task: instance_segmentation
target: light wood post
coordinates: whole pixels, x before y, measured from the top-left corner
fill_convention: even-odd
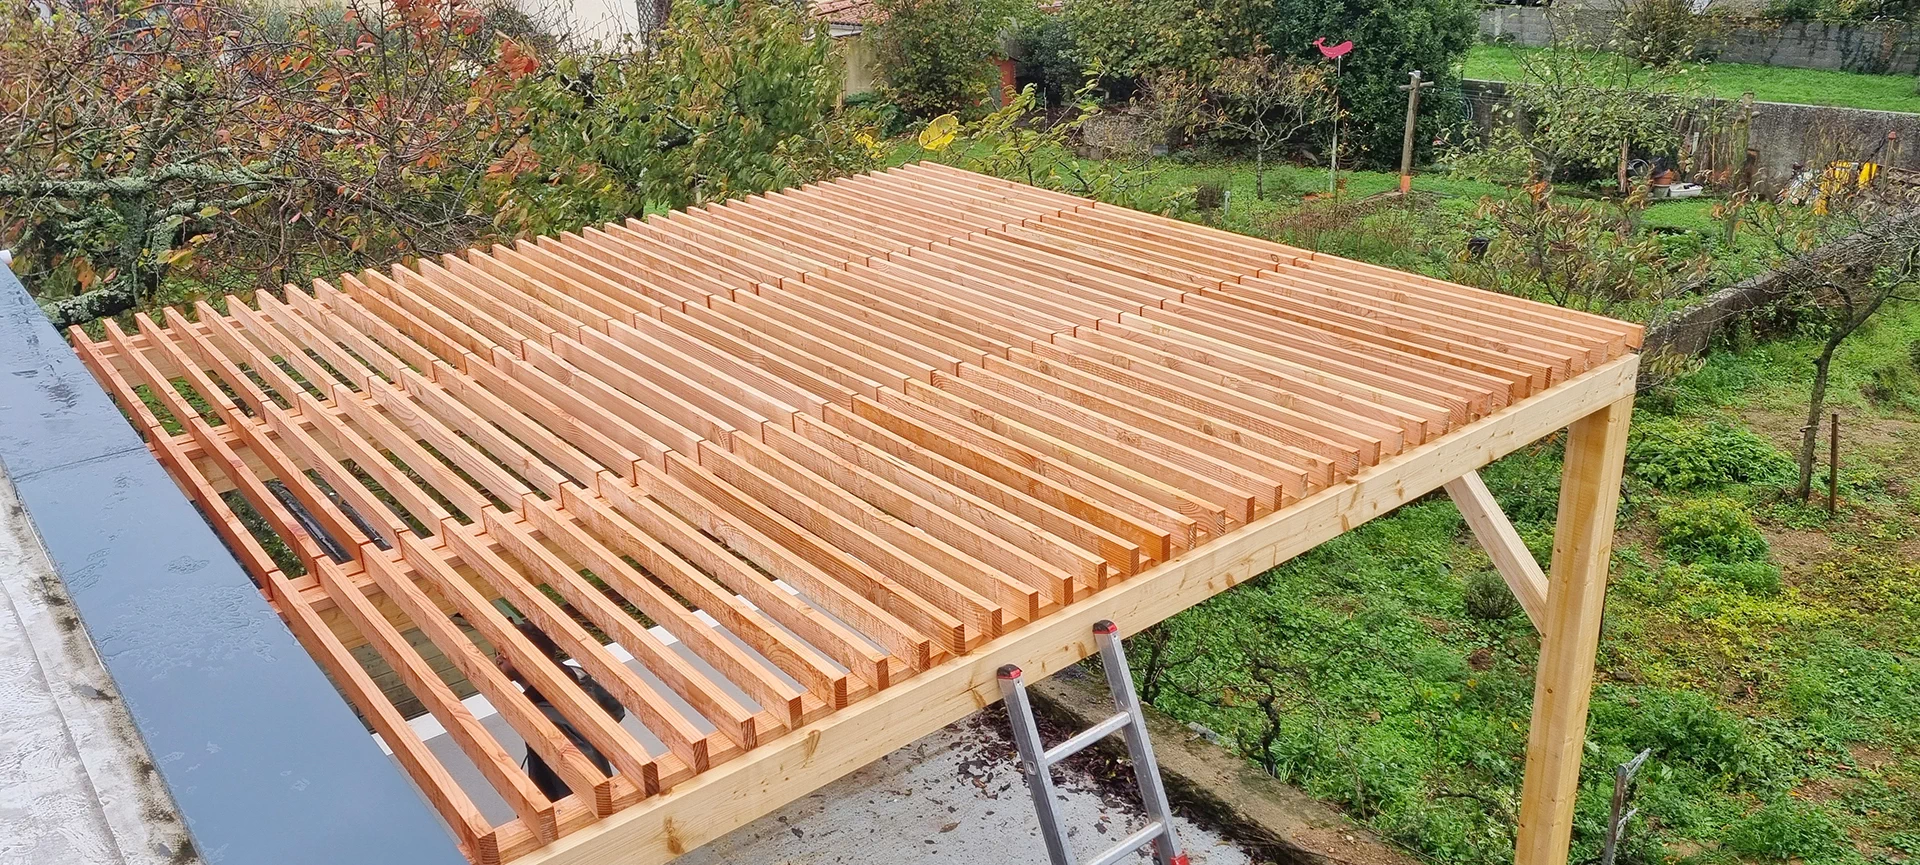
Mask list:
[[[1398,85],[1397,89],[1408,92],[1408,102],[1404,132],[1400,176],[1400,192],[1403,197],[1410,193],[1411,183],[1411,173],[1414,150],[1414,141],[1421,90],[1431,86],[1435,82],[1423,81],[1421,70],[1412,70],[1408,85]]]
[[[1569,431],[1529,740],[1516,846],[1516,865],[1567,865],[1573,809],[1577,793],[1591,688],[1632,405],[1631,395],[1571,424]]]

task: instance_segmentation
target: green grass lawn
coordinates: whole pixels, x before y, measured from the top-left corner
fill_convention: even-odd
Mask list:
[[[1469,238],[1481,230],[1474,212],[1483,199],[1516,194],[1499,184],[1468,179],[1434,168],[1417,169],[1412,189],[1424,195],[1421,208],[1377,207],[1344,216],[1327,196],[1329,173],[1325,167],[1275,163],[1267,169],[1265,199],[1258,196],[1252,160],[1175,156],[1151,160],[1151,188],[1157,195],[1172,196],[1205,184],[1220,184],[1229,194],[1223,213],[1201,214],[1176,206],[1172,216],[1209,223],[1228,230],[1442,278],[1458,279],[1454,270]],[[1728,283],[1764,269],[1767,251],[1757,239],[1741,238],[1736,250],[1721,249],[1722,228],[1710,216],[1716,200],[1703,198],[1651,203],[1642,217],[1646,229],[1662,233],[1675,256],[1707,255]],[[1338,203],[1355,203],[1399,188],[1397,172],[1343,169]],[[906,136],[896,142],[885,162],[895,165],[933,157]],[[1091,160],[1072,160],[1083,171],[1098,170]],[[1621,314],[1648,316],[1655,310],[1630,310]]]
[[[1875,75],[1845,72],[1730,63],[1705,63],[1705,88],[1711,95],[1736,100],[1749,91],[1760,101],[1838,106],[1891,111],[1920,112],[1920,92],[1916,92],[1915,77],[1902,75]],[[1542,50],[1499,45],[1479,45],[1470,50],[1463,73],[1469,78],[1503,81],[1515,80],[1522,75],[1521,54]]]

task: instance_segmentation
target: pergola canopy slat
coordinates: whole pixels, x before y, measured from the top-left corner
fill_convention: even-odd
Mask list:
[[[376,271],[215,307],[75,340],[79,351],[303,641],[439,811],[472,861],[579,860],[617,838],[642,842],[618,861],[659,861],[971,710],[1001,662],[1047,671],[1091,648],[1056,636],[1097,611],[1138,629],[1631,393],[1639,326],[1435,281],[926,163]],[[433,750],[349,652],[367,645],[448,734],[450,751]],[[521,616],[547,634],[624,705],[628,720],[616,723],[513,627]],[[491,664],[502,651],[615,768],[603,773]],[[489,726],[439,681],[422,647],[449,658],[511,729]],[[522,740],[557,769],[575,793],[549,802],[514,764]],[[683,800],[717,807],[712,825],[686,830]],[[273,535],[306,573],[290,576],[267,550]],[[1584,622],[1575,602],[1557,599],[1549,619]],[[478,770],[459,783],[450,754]],[[1578,645],[1555,660],[1577,668]]]

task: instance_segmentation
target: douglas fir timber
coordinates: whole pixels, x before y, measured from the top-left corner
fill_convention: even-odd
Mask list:
[[[1139,630],[1410,500],[1446,486],[1544,637],[1518,836],[1521,865],[1564,862],[1640,331],[1631,325],[926,164],[355,274],[114,325],[96,340],[75,329],[76,350],[476,863],[661,863],[997,699],[992,670],[1009,662],[1045,675],[1090,654],[1089,625],[1105,617]],[[1474,472],[1491,460],[1571,425],[1551,579],[1532,560]],[[626,708],[618,723],[521,631],[535,627]],[[502,655],[613,768],[603,773],[494,663]],[[518,740],[496,736],[440,676],[426,648],[474,687]],[[371,652],[439,726],[404,717],[361,658]],[[519,767],[524,741],[574,792],[551,802]],[[478,771],[464,786],[427,744],[439,735]]]

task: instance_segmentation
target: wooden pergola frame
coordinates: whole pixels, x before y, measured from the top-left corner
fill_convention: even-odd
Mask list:
[[[1516,854],[1519,865],[1565,863],[1641,333],[1637,326],[1287,247],[927,164],[325,282],[138,324],[74,346],[302,641],[441,814],[472,861],[595,865],[663,863],[998,699],[993,670],[1009,662],[1042,677],[1092,654],[1091,624],[1107,618],[1137,632],[1377,516],[1444,486],[1543,636]],[[1479,467],[1564,427],[1569,433],[1553,562],[1543,574],[1477,476]],[[350,651],[376,649],[515,814],[489,821]],[[407,641],[417,627],[577,792],[550,802]],[[543,630],[616,696],[658,745],[645,745],[541,660],[500,604]],[[614,766],[603,774],[500,674],[460,622],[525,673]],[[268,534],[286,544],[307,573],[290,577],[267,551]]]

